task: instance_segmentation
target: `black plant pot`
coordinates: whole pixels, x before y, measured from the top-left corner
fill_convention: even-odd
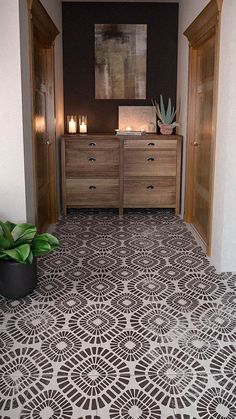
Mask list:
[[[26,296],[32,292],[35,287],[37,283],[37,264],[35,258],[32,264],[23,264],[15,261],[7,260],[0,260],[0,293],[5,297],[15,299]]]

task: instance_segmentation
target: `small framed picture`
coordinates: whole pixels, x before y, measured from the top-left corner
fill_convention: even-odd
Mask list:
[[[143,131],[149,133],[156,133],[156,115],[154,111],[152,106],[119,106],[119,130],[123,131],[127,130],[127,128],[133,131]]]

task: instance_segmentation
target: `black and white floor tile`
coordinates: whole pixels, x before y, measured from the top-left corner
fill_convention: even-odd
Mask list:
[[[129,210],[120,218],[114,210],[80,210],[71,212],[58,223],[55,232],[61,242],[58,250],[38,260],[39,270],[38,285],[31,295],[14,301],[0,297],[0,418],[7,419],[226,419],[236,419],[236,273],[217,274],[184,223],[170,210]]]

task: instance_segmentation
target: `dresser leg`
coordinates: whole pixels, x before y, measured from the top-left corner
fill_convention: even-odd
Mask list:
[[[123,209],[121,206],[119,209],[119,215],[120,217],[123,216]]]

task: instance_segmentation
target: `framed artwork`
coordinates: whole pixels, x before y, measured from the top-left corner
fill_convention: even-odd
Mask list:
[[[133,131],[143,131],[151,133],[156,133],[156,115],[154,111],[152,106],[119,106],[119,130],[124,131],[129,127]]]
[[[146,99],[146,72],[147,38],[147,24],[95,24],[95,99]]]

